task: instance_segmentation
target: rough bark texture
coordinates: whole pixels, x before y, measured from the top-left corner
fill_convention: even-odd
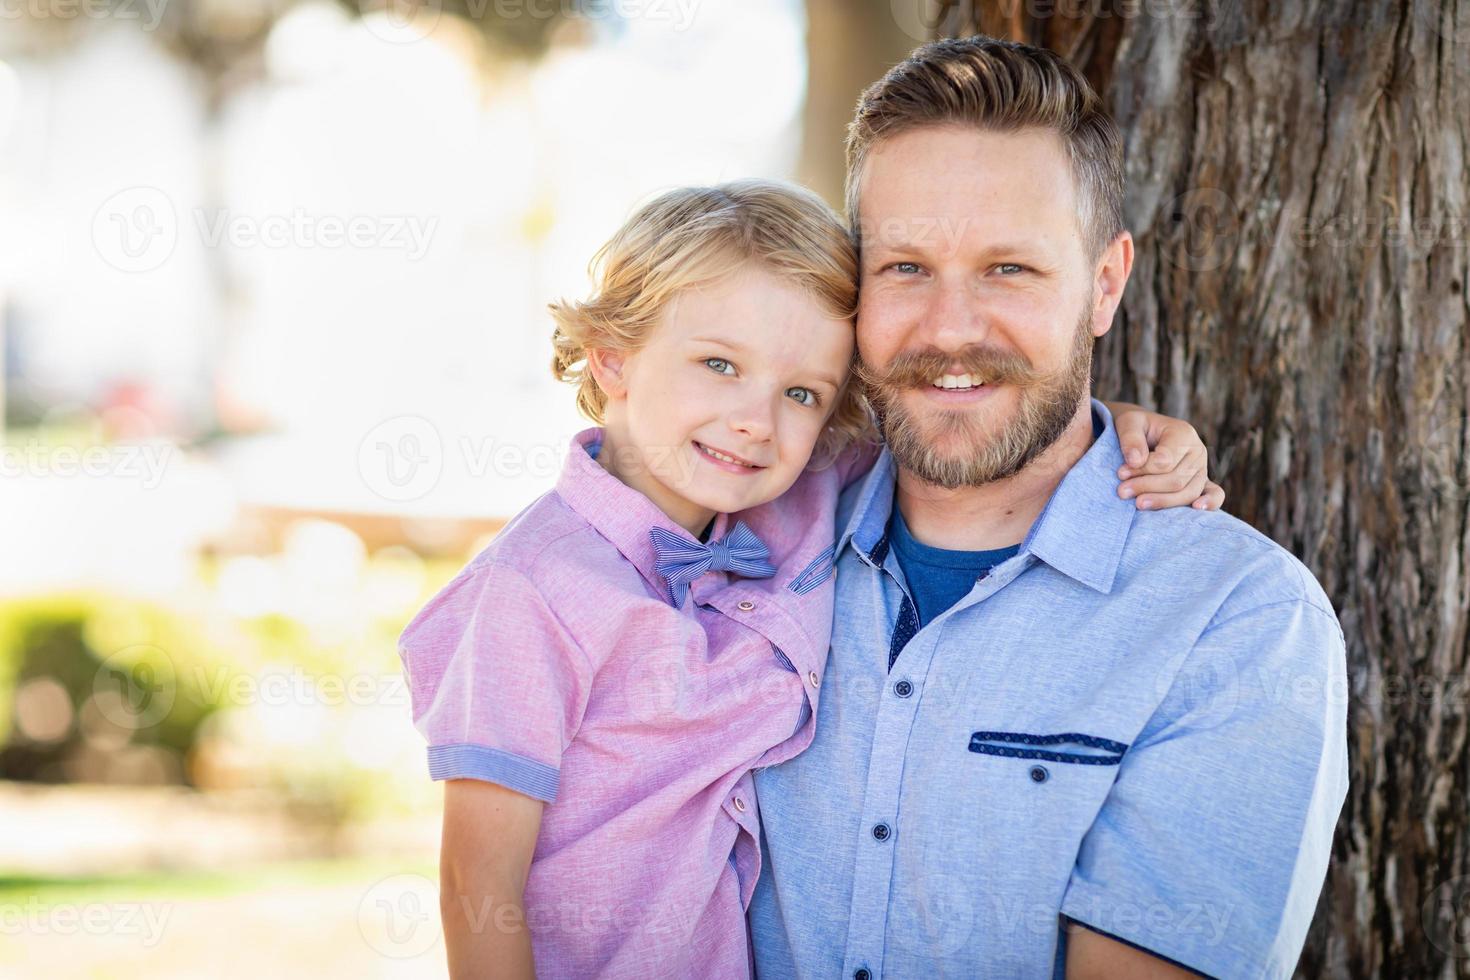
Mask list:
[[[1120,318],[1098,348],[1097,389],[1191,419],[1212,443],[1212,467],[1229,492],[1228,509],[1293,551],[1316,573],[1338,611],[1349,647],[1351,788],[1335,841],[1333,862],[1298,971],[1304,977],[1470,977],[1470,805],[1467,801],[1467,621],[1470,617],[1467,432],[1470,404],[1467,286],[1467,132],[1470,128],[1470,0],[1281,0],[1228,3],[1150,0],[946,3],[938,35],[986,33],[1041,43],[1073,59],[1103,93],[1126,136],[1129,222],[1138,256]]]

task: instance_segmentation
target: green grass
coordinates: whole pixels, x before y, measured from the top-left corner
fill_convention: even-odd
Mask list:
[[[325,887],[370,880],[400,873],[420,874],[435,882],[438,878],[438,864],[393,863],[372,859],[275,862],[245,869],[215,872],[191,871],[89,876],[29,876],[0,874],[0,904],[10,904],[35,899],[49,903],[151,898],[193,899],[225,897],[256,892]]]

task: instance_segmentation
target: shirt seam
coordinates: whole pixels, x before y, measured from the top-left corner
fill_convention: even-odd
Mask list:
[[[1288,599],[1268,602],[1234,614],[1217,622],[1212,620],[1200,634],[1201,640],[1207,635],[1230,624],[1243,617],[1254,615],[1267,610],[1289,605],[1300,605],[1313,610],[1329,618],[1342,639],[1341,629],[1335,613],[1329,609],[1324,609],[1306,596],[1298,596]]]

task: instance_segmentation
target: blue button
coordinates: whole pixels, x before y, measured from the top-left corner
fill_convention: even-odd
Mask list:
[[[865,968],[860,968],[854,972],[854,980],[871,980],[871,974],[869,970]]]
[[[872,832],[873,837],[880,842],[886,841],[889,837],[891,832],[889,826],[885,823],[880,822],[873,827]]]
[[[1039,783],[1045,782],[1049,777],[1049,773],[1045,767],[1038,765],[1032,767],[1030,771],[1030,777],[1034,782]]]
[[[895,684],[894,689],[895,694],[901,698],[909,698],[913,692],[913,686],[908,680],[900,680]]]

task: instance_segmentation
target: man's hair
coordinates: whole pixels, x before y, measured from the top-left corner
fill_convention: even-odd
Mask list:
[[[672,299],[682,291],[712,285],[750,262],[806,292],[834,319],[852,319],[857,303],[857,253],[839,216],[812,191],[773,180],[746,179],[710,186],[670,190],[638,209],[593,258],[590,269],[595,289],[587,300],[550,303],[554,321],[552,371],[557,379],[576,385],[579,412],[595,423],[603,424],[606,396],[585,364],[589,349],[632,354],[644,346]],[[861,387],[848,372],[838,392],[832,412],[813,450],[813,466],[821,468],[854,443],[878,438]]]
[[[1084,248],[1094,260],[1122,229],[1123,166],[1121,137],[1098,96],[1078,70],[1050,50],[978,35],[966,38],[938,40],[920,47],[863,92],[848,130],[846,200],[849,223],[855,238],[859,235],[859,186],[868,153],[881,141],[924,126],[968,126],[1004,133],[1039,127],[1057,133],[1066,148],[1077,191]]]

